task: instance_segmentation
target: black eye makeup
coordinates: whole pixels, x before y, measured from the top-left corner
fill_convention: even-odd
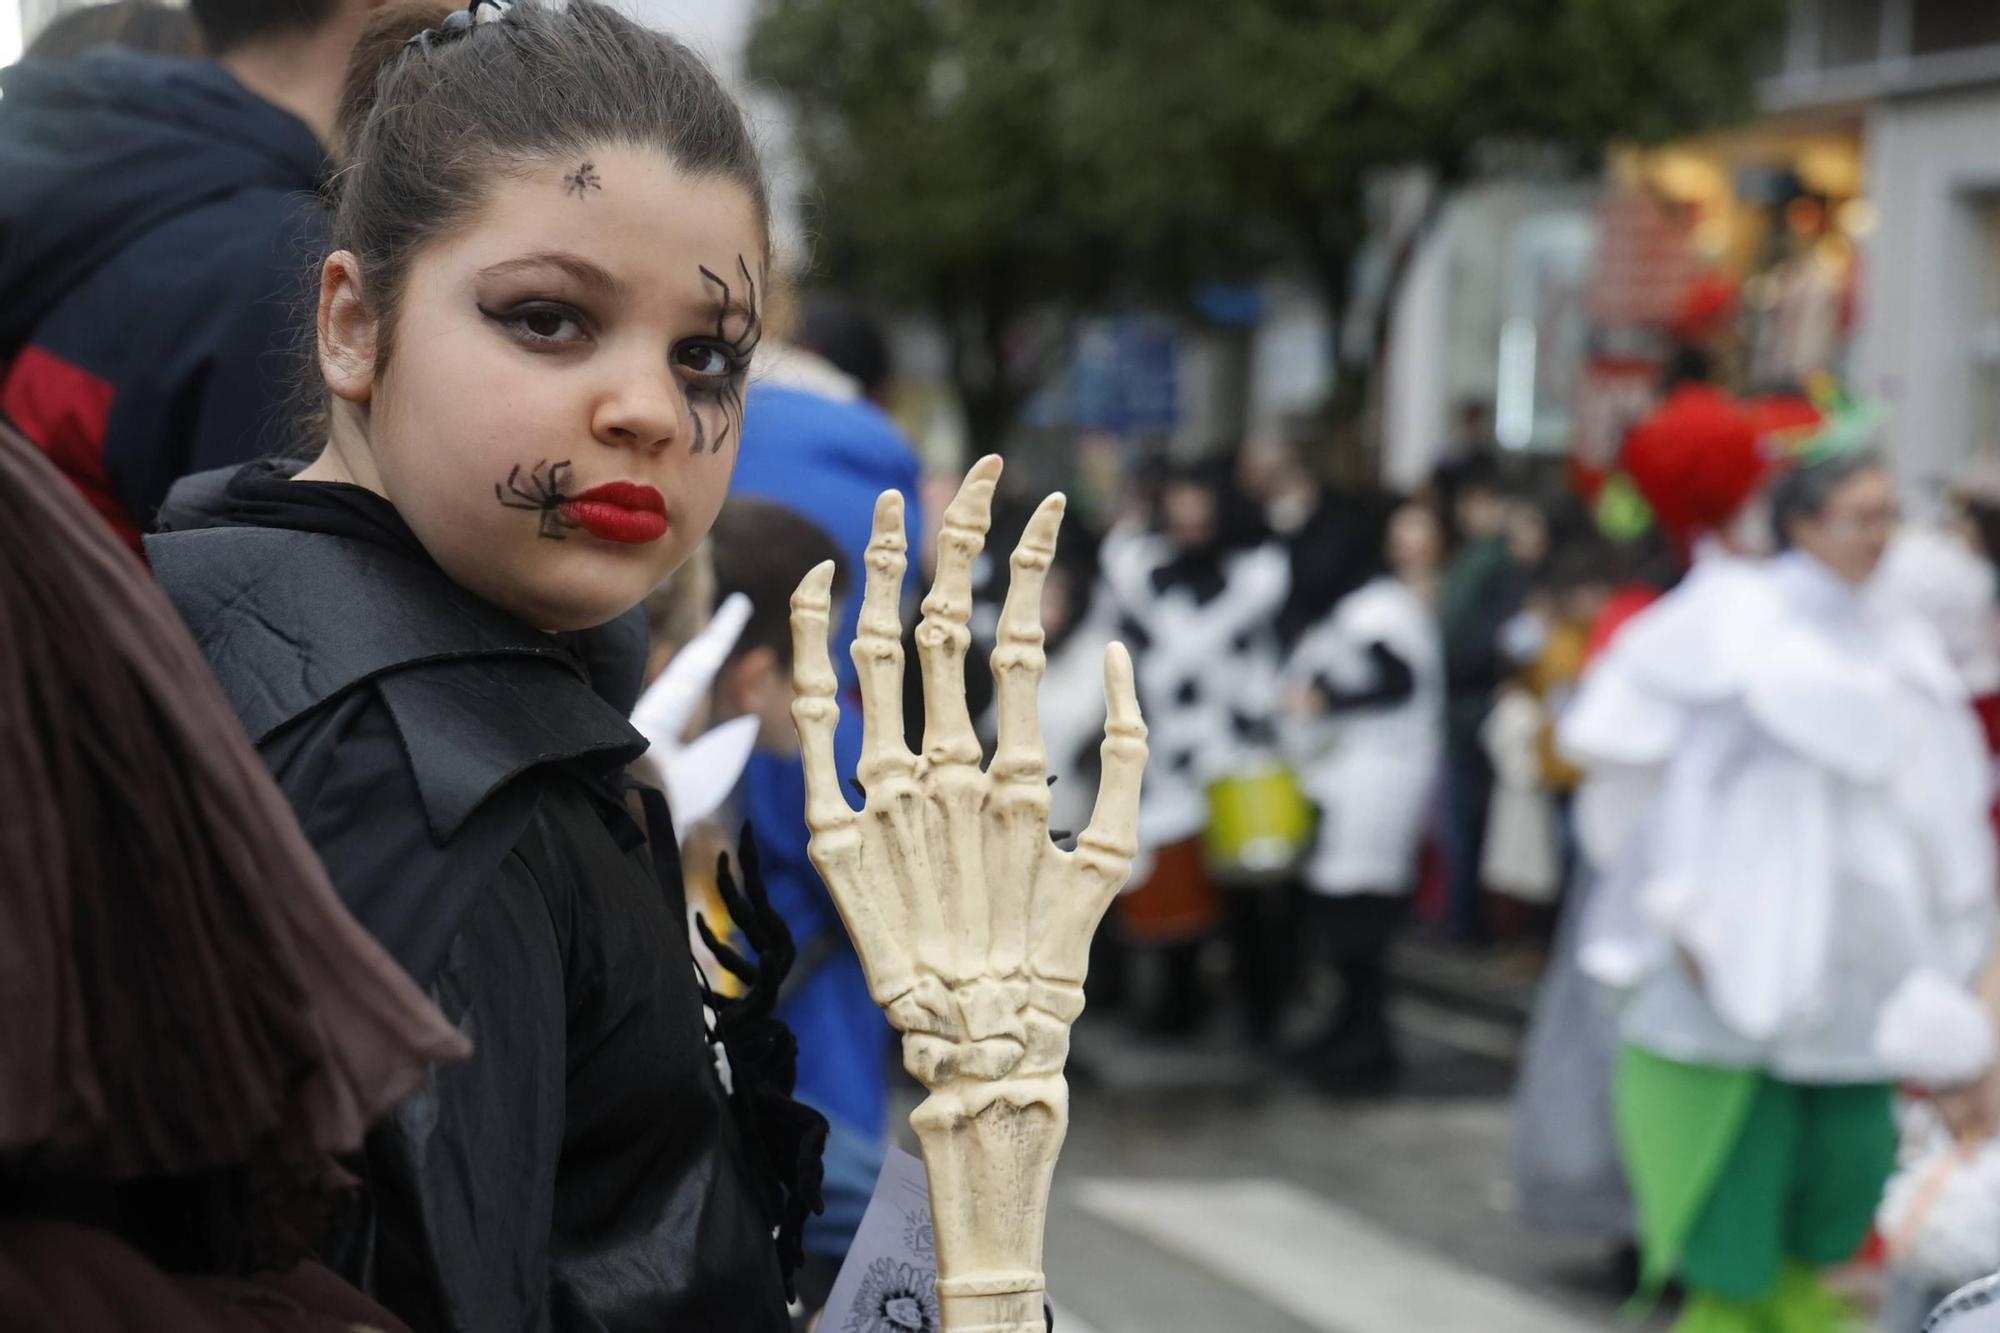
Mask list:
[[[740,433],[743,413],[743,380],[762,333],[757,285],[744,257],[738,255],[734,284],[703,265],[697,267],[702,281],[717,297],[714,335],[684,344],[676,352],[677,363],[688,355],[734,366],[733,372],[715,379],[700,371],[691,392],[701,394],[701,407],[690,396],[693,436],[690,452],[698,455],[711,450],[720,453],[732,432]],[[711,421],[700,407],[708,408],[716,419]]]
[[[749,360],[732,346],[712,338],[702,338],[678,344],[673,353],[673,362],[677,368],[686,372],[701,385],[719,390],[730,380],[747,372]]]

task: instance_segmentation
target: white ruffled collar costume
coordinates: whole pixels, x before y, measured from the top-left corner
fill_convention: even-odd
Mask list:
[[[1708,548],[1682,585],[1628,625],[1589,673],[1558,729],[1561,746],[1589,774],[1578,801],[1579,836],[1604,880],[1585,928],[1582,964],[1591,975],[1625,993],[1624,1037],[1669,1059],[1767,1071],[1800,1082],[1860,1082],[1894,1077],[1944,1085],[1967,1079],[1991,1061],[1991,1029],[1968,986],[1988,952],[1995,912],[1995,852],[1988,811],[1990,768],[1965,690],[1932,630],[1798,552],[1760,563]]]

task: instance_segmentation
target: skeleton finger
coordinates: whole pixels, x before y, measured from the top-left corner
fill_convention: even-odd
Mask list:
[[[828,561],[815,568],[801,582],[791,601],[795,698],[791,712],[800,737],[806,789],[806,820],[811,833],[807,851],[830,891],[858,951],[874,1000],[885,1005],[914,985],[914,969],[906,946],[907,916],[900,899],[868,892],[863,864],[864,842],[861,823],[842,792],[834,752],[834,735],[838,717],[837,686],[827,642],[834,563]]]
[[[791,711],[800,737],[807,792],[807,822],[815,834],[832,831],[853,823],[855,816],[841,792],[834,751],[834,736],[838,720],[837,679],[831,665],[828,642],[834,562],[826,561],[807,573],[791,599],[791,617],[794,646],[794,701]]]
[[[1002,465],[996,456],[986,456],[974,465],[942,518],[935,579],[917,633],[926,703],[924,805],[924,842],[932,852],[930,898],[937,906],[941,930],[920,932],[920,959],[953,982],[980,975],[987,966],[990,890],[984,864],[985,775],[980,771],[981,748],[972,726],[965,695],[964,663],[970,640],[971,570],[989,529],[992,494]]]
[[[1047,826],[1050,801],[1037,697],[1046,664],[1040,602],[1066,504],[1058,493],[1044,500],[1029,522],[1011,560],[1011,579],[999,621],[997,645],[991,657],[998,702],[998,742],[990,774],[992,782],[989,874],[994,884],[1023,885],[1024,892],[995,894],[991,906],[990,959],[994,976],[1009,976],[1024,968],[1030,906],[1039,872],[1046,863]]]
[[[901,593],[907,562],[903,496],[894,490],[882,492],[876,503],[872,535],[865,555],[865,586],[857,633],[851,652],[862,694],[864,739],[857,775],[865,791],[873,794],[886,781],[914,773],[917,762],[906,746],[903,727],[903,694],[904,653],[902,644]]]
[[[1041,622],[1041,603],[1048,569],[1052,563],[1065,506],[1065,497],[1059,493],[1048,496],[1034,513],[1012,557],[1010,583],[998,624],[998,643],[991,657],[998,702],[998,743],[992,771],[996,781],[1022,781],[1045,787],[1046,763],[1039,723],[1037,691],[1045,670],[1044,631]]]
[[[924,617],[917,630],[926,705],[924,749],[933,767],[951,764],[976,765],[982,756],[965,701],[964,662],[970,640],[971,568],[981,551],[990,525],[991,501],[1002,464],[998,456],[987,455],[974,465],[943,516],[938,543],[937,570],[931,591],[923,603]]]
[[[929,851],[922,834],[922,794],[915,779],[918,758],[908,750],[903,731],[903,693],[904,652],[901,635],[901,590],[907,563],[903,496],[887,490],[878,497],[866,559],[866,584],[853,653],[863,698],[864,745],[857,773],[863,791],[871,845],[880,849],[908,921],[914,924],[917,956],[929,959],[947,953],[940,905],[934,900]]]
[[[1048,949],[1038,957],[1038,971],[1049,979],[1081,983],[1087,963],[1088,942],[1100,918],[1128,877],[1137,848],[1137,824],[1142,773],[1147,753],[1147,729],[1140,714],[1131,659],[1122,643],[1108,644],[1104,658],[1107,710],[1100,788],[1091,823],[1079,838],[1076,851],[1065,856],[1073,879],[1067,892],[1052,900],[1041,939]]]

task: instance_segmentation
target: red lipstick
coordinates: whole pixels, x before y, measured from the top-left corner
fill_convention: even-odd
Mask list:
[[[561,506],[563,516],[594,536],[611,541],[634,544],[650,543],[665,535],[669,526],[664,498],[656,488],[631,482],[619,481],[596,486],[575,496]]]

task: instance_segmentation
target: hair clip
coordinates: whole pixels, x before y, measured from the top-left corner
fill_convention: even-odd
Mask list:
[[[465,9],[455,11],[448,15],[437,28],[427,29],[410,38],[405,44],[406,49],[414,47],[427,56],[440,44],[462,37],[475,26],[504,20],[512,7],[510,0],[471,0]]]

